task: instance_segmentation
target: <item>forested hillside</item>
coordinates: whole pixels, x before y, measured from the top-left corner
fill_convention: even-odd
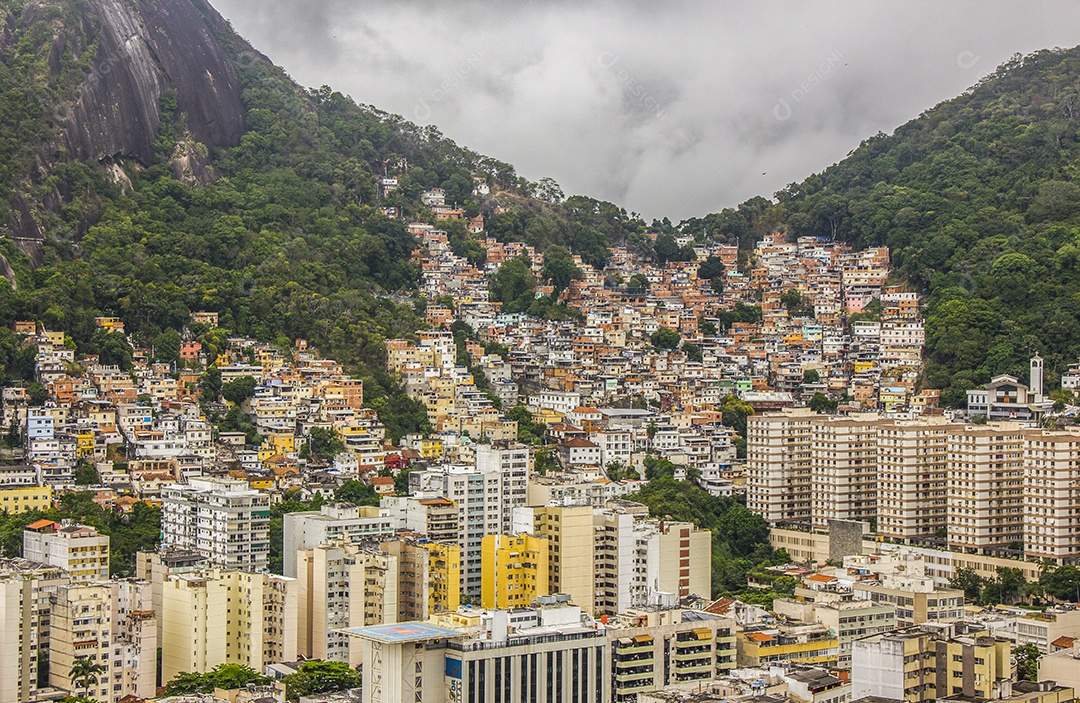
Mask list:
[[[1010,61],[965,94],[933,108],[889,135],[871,137],[842,162],[778,193],[792,235],[832,236],[860,247],[889,245],[898,276],[927,296],[928,363],[925,376],[929,386],[946,390],[942,399],[954,405],[964,401],[963,391],[1001,372],[1027,378],[1027,360],[1036,350],[1047,359],[1047,387],[1055,388],[1061,371],[1080,356],[1080,186],[1076,182],[1080,160],[1080,49],[1042,51]]]

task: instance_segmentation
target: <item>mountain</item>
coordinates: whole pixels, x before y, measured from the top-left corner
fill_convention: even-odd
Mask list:
[[[1026,379],[1029,356],[1037,352],[1047,359],[1047,388],[1055,388],[1061,372],[1080,357],[1080,183],[1080,49],[1041,51],[1026,57],[1017,56],[961,96],[938,105],[888,135],[873,136],[839,163],[776,194],[791,234],[834,237],[857,246],[889,245],[898,279],[926,295],[927,355],[925,382],[943,391],[943,401],[956,407],[965,401],[964,391],[1002,372]]]
[[[686,257],[670,235],[682,232],[750,247],[762,233],[785,228],[794,235],[830,236],[860,246],[891,246],[898,281],[927,295],[928,353],[925,381],[956,405],[966,389],[1002,371],[1022,374],[1034,350],[1047,357],[1048,385],[1080,352],[1080,192],[1077,183],[1080,50],[1054,50],[1014,59],[967,93],[930,110],[891,134],[872,137],[840,163],[775,195],[674,225],[666,220],[649,223],[611,203],[563,194],[552,181],[528,182],[511,165],[460,147],[431,127],[422,128],[326,88],[305,90],[240,37],[205,0],[8,0],[0,10],[0,234],[0,319],[34,319],[67,332],[77,350],[125,361],[124,350],[94,325],[96,315],[118,315],[136,340],[150,342],[185,328],[193,310],[218,311],[223,331],[199,331],[211,352],[226,331],[282,343],[301,336],[366,379],[375,402],[401,398],[384,368],[386,338],[413,334],[422,305],[401,304],[418,279],[409,255],[416,243],[401,221],[382,215],[388,205],[410,219],[432,219],[419,193],[438,186],[470,216],[483,212],[488,235],[542,247],[564,245],[592,264],[603,265],[615,243],[660,260]],[[5,326],[0,331],[0,381],[30,378],[34,359]],[[447,226],[454,251],[478,261],[484,254],[459,223]],[[379,194],[376,183],[384,176],[397,176],[399,189]],[[494,195],[473,196],[474,176],[487,181]],[[546,302],[535,312],[565,314]]]

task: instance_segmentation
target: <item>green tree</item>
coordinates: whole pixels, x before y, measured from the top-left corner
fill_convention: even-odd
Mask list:
[[[101,485],[101,477],[97,470],[93,465],[81,461],[73,473],[73,483],[77,485],[90,486],[97,486]]]
[[[74,659],[69,673],[69,677],[75,687],[83,689],[83,698],[89,697],[89,689],[98,683],[98,677],[102,674],[106,672],[106,667],[101,664],[86,657],[82,657]]]
[[[308,455],[320,458],[326,461],[330,461],[345,449],[344,443],[340,435],[335,428],[326,428],[315,426],[310,429],[306,448]]]
[[[379,505],[380,498],[371,484],[366,483],[353,479],[349,479],[342,484],[335,492],[335,499],[359,506],[375,506]]]
[[[689,360],[699,362],[703,362],[703,354],[699,345],[688,342],[684,342],[681,348]]]
[[[1074,602],[1080,602],[1080,569],[1072,565],[1063,565],[1043,573],[1040,577],[1040,581],[1047,594],[1061,601]]]
[[[154,338],[152,344],[155,359],[165,363],[174,364],[179,361],[179,354],[182,340],[180,335],[175,329],[169,328]]]
[[[660,327],[651,335],[650,339],[654,347],[661,349],[675,350],[679,345],[681,338],[678,332],[668,327]]]
[[[950,581],[950,587],[964,591],[965,599],[971,602],[977,602],[980,596],[985,583],[984,579],[971,569],[965,568],[960,568],[954,573],[953,577]]]
[[[30,406],[38,407],[43,405],[49,396],[48,391],[42,383],[34,382],[27,389],[27,401]]]
[[[239,405],[254,396],[257,385],[255,378],[249,375],[246,375],[225,383],[222,385],[221,394],[227,401]]]
[[[1012,654],[1016,660],[1017,674],[1018,679],[1025,681],[1038,681],[1038,661],[1042,653],[1035,644],[1030,643],[1014,648]]]
[[[250,684],[263,685],[270,683],[270,679],[251,668],[245,665],[235,664],[220,664],[207,673],[180,672],[170,681],[165,684],[165,694],[169,696],[212,693],[217,688],[232,690],[243,688]]]
[[[803,384],[817,384],[820,380],[820,376],[819,372],[813,369],[809,369],[804,371],[803,376]]]
[[[723,277],[726,272],[726,268],[721,258],[716,256],[710,256],[699,265],[698,272],[698,278],[704,280],[712,280]]]
[[[573,260],[567,257],[552,258],[550,250],[545,256],[545,261],[542,273],[543,277],[548,280],[553,287],[553,298],[557,299],[563,290],[567,288],[572,281],[581,279],[583,274],[580,268],[574,264]]]
[[[823,413],[834,412],[837,408],[839,404],[838,400],[828,398],[823,392],[816,392],[808,403],[808,407],[813,411],[817,413]]]
[[[303,696],[339,692],[360,687],[362,683],[361,674],[351,668],[346,662],[324,661],[313,661],[303,663],[295,674],[286,675],[282,680],[286,688],[286,698],[292,702]]]
[[[203,402],[215,402],[220,395],[223,387],[221,371],[217,366],[210,366],[199,378],[199,386],[202,396]]]

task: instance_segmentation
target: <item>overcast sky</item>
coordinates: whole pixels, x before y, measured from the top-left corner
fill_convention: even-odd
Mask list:
[[[530,181],[552,176],[566,191],[610,200],[650,218],[668,216],[675,222],[733,206],[753,195],[766,195],[840,160],[867,136],[892,130],[937,103],[962,92],[1015,53],[1080,44],[1080,3],[1064,2],[782,2],[533,0],[526,2],[483,0],[210,0],[243,36],[305,86],[329,85],[359,101],[437,128],[460,144],[508,162]]]

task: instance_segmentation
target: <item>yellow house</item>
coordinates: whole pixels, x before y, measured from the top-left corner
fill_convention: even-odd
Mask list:
[[[95,447],[95,437],[93,432],[77,434],[76,457],[81,459],[93,455]]]
[[[527,607],[540,596],[548,595],[548,539],[534,537],[523,533],[515,537],[503,535],[486,535],[482,541],[481,605],[485,608],[509,609]]]
[[[53,491],[51,487],[42,487],[28,486],[26,487],[19,487],[0,489],[0,510],[12,515],[37,510],[46,511],[52,506]]]
[[[445,449],[443,440],[439,438],[426,438],[421,441],[420,452],[423,458],[429,460],[438,460],[443,457]]]
[[[256,477],[249,479],[249,484],[252,489],[259,490],[274,490],[276,483],[274,477]]]
[[[456,611],[460,605],[460,546],[456,544],[449,544],[429,542],[421,544],[428,552],[428,612],[432,614]]]
[[[271,457],[277,454],[285,455],[294,454],[296,450],[296,441],[295,436],[291,433],[278,432],[267,434],[262,445],[259,450],[259,460],[262,462]]]

